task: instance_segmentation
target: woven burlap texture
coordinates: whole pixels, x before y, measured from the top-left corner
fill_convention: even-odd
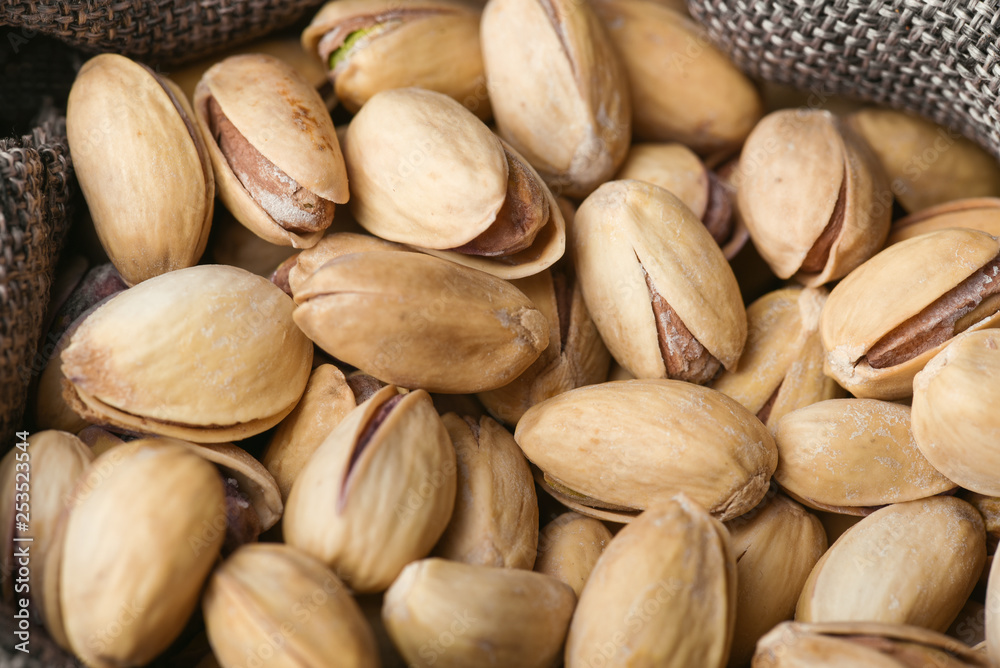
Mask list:
[[[967,0],[687,0],[692,15],[706,27],[710,39],[750,75],[816,92],[818,96],[844,94],[920,114],[970,137],[1000,159],[1000,0],[987,1]]]

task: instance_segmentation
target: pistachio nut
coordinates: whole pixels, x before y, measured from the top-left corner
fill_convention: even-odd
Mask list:
[[[480,12],[467,4],[445,0],[338,0],[324,4],[302,35],[302,46],[321,61],[338,99],[350,112],[355,113],[372,97],[381,91],[412,86],[443,93],[461,103],[480,118],[486,121],[491,116],[479,36]]]
[[[456,452],[457,466],[456,476],[457,488],[455,505],[451,520],[433,552],[435,556],[476,565],[529,569],[534,565],[538,539],[538,504],[531,472],[523,454],[510,433],[487,415],[477,419],[449,413],[442,418]]]
[[[783,279],[792,277],[808,286],[817,286],[844,276],[877,252],[888,235],[891,213],[891,200],[883,172],[867,145],[843,122],[828,111],[798,109],[773,112],[760,121],[748,137],[740,158],[740,182],[737,199],[739,211],[759,252],[777,276]]]
[[[1000,236],[1000,198],[971,198],[951,201],[923,209],[893,223],[887,243],[889,245],[932,231],[955,227],[980,230],[994,236]]]
[[[324,236],[316,245],[297,254],[292,265],[288,267],[287,277],[292,296],[301,291],[302,286],[311,275],[329,261],[348,254],[369,252],[374,250],[393,251],[409,251],[406,246],[386,241],[370,235],[347,232],[339,232]]]
[[[639,511],[682,491],[722,520],[734,518],[753,508],[764,497],[777,462],[777,452],[767,428],[741,405],[717,391],[680,381],[658,380],[615,381],[572,390],[530,408],[516,426],[515,439],[530,461],[540,468],[550,485],[588,506],[621,512],[621,521],[628,521]]]
[[[554,577],[570,586],[578,597],[581,593],[591,573],[599,558],[612,539],[612,534],[601,521],[572,512],[566,512],[549,522],[541,531],[538,541],[538,553],[534,566],[534,571]]]
[[[348,199],[346,168],[332,120],[320,95],[295,69],[280,59],[262,53],[229,57],[209,69],[198,84],[193,104],[216,174],[220,198],[232,214],[252,232],[273,244],[305,248],[316,244],[333,221],[335,204],[345,204]]]
[[[4,601],[28,597],[38,616],[44,619],[43,596],[45,571],[44,564],[57,531],[58,520],[75,485],[94,457],[94,453],[77,437],[67,432],[47,430],[28,435],[26,448],[14,447],[0,460],[0,535],[3,541],[3,549],[0,555],[0,572]],[[15,557],[20,539],[30,543],[28,563]],[[29,589],[22,587],[28,581]]]
[[[745,278],[739,274],[746,271],[749,258],[753,258],[757,266],[751,277],[755,282],[765,282],[771,277],[769,269],[750,244],[748,248],[749,232],[736,206],[739,176],[739,159],[735,156],[715,168],[715,177],[724,190],[731,205],[728,239],[720,245],[727,260],[731,262],[742,287]]]
[[[932,496],[954,490],[956,485],[922,455],[911,429],[910,407],[873,399],[833,399],[812,404],[786,414],[771,428],[778,450],[778,465],[773,477],[790,496],[813,508],[848,514],[868,514],[873,508]]]
[[[737,400],[770,427],[789,412],[816,402],[839,397],[844,392],[835,382],[823,373],[824,354],[818,332],[821,312],[828,294],[824,288],[783,288],[760,297],[747,308],[748,336],[737,369],[723,371],[710,386]]]
[[[749,664],[758,640],[777,624],[793,617],[799,596],[809,574],[828,546],[826,534],[818,518],[797,503],[780,494],[774,494],[748,513],[725,524],[731,535],[733,552],[736,556],[737,584],[736,622],[728,666],[735,668]]]
[[[569,586],[547,575],[519,569],[494,568],[433,558],[417,561],[407,566],[385,594],[382,617],[393,641],[410,666],[453,668],[490,665],[499,668],[548,668],[558,656],[577,600]],[[455,641],[439,652],[444,636]]]
[[[296,294],[295,323],[325,351],[379,379],[406,387],[420,387],[434,392],[465,393],[482,391],[506,385],[528,368],[548,345],[548,324],[545,318],[519,290],[495,276],[424,254],[376,251],[343,256],[331,261],[311,275]]]
[[[912,419],[913,434],[918,448],[933,466],[961,487],[990,496],[1000,496],[1000,423],[996,418],[996,408],[1000,391],[996,382],[1000,372],[1000,331],[988,329],[958,335],[914,377]]]
[[[656,665],[664,668],[698,666],[706,668],[725,667],[733,635],[736,606],[736,562],[728,533],[722,525],[682,493],[645,511],[631,524],[618,533],[600,557],[583,590],[566,639],[565,667]]]
[[[90,59],[79,71],[68,99],[66,129],[75,171],[101,244],[127,284],[132,285],[166,272],[195,265],[206,248],[213,212],[215,189],[214,174],[208,153],[185,96],[172,82],[124,56],[106,53]]]
[[[590,4],[564,0],[490,0],[484,9],[481,26],[482,48],[489,92],[498,131],[540,174],[557,193],[581,198],[612,176],[624,159],[631,139],[631,105],[625,72],[607,34]]]
[[[385,590],[407,563],[426,556],[449,524],[455,501],[456,479],[455,452],[446,429],[426,392],[420,390],[398,395],[396,386],[388,386],[348,414],[332,431],[309,460],[293,484],[286,507],[283,524],[285,541],[330,566],[355,591],[365,593]]]
[[[915,374],[959,332],[995,327],[1000,318],[1000,281],[995,280],[1000,271],[1000,241],[986,233],[967,229],[948,229],[928,233],[888,247],[849,275],[833,289],[821,316],[820,335],[826,354],[824,371],[855,396],[896,399],[910,396]]]
[[[603,22],[623,64],[631,91],[633,122],[636,136],[644,140],[680,142],[700,153],[731,152],[740,146],[763,113],[761,99],[753,83],[720,51],[712,46],[703,29],[687,16],[657,3],[637,0],[598,0],[593,7]]]
[[[910,624],[942,632],[949,626],[973,590],[986,561],[985,532],[982,519],[972,506],[957,498],[944,496],[894,504],[873,512],[840,537],[815,565],[803,589],[796,608],[796,620],[806,622],[863,621]]]
[[[382,92],[374,96],[353,119],[346,134],[345,155],[352,193],[351,208],[356,220],[368,231],[384,239],[405,244],[508,279],[524,277],[548,267],[563,255],[565,244],[565,223],[552,195],[535,170],[520,154],[494,135],[485,124],[458,103],[442,94],[413,87]]]
[[[568,262],[564,260],[549,269],[529,277],[512,281],[513,285],[524,293],[549,322],[549,344],[534,363],[512,382],[500,388],[479,393],[478,398],[495,417],[510,425],[515,425],[527,409],[539,402],[574,388],[601,382],[607,377],[610,355],[586,307],[580,283]]]
[[[615,181],[604,184],[582,203],[574,221],[572,238],[578,275],[586,305],[605,343],[616,360],[638,378],[672,378],[704,384],[712,379],[721,367],[734,368],[747,338],[746,315],[735,276],[714,240],[702,224],[678,198],[662,188],[637,181]]]
[[[244,438],[273,427],[294,408],[308,380],[312,356],[312,345],[292,321],[293,302],[268,280],[233,267],[206,265],[171,272],[120,293],[95,310],[76,328],[61,355],[65,399],[83,418],[128,431],[159,434],[197,442],[223,442]]]
[[[293,483],[311,456],[329,434],[358,404],[355,395],[342,372],[333,364],[323,364],[313,370],[301,399],[291,413],[281,422],[271,438],[261,460],[268,471],[274,478],[280,490],[282,500],[286,502]]]
[[[268,277],[284,262],[296,252],[294,248],[276,245],[256,235],[227,212],[221,212],[214,220],[213,233],[209,241],[209,256],[213,263],[235,266],[261,276]]]
[[[217,471],[210,463],[180,445],[152,440],[139,440],[117,447],[94,460],[73,491],[59,546],[51,554],[45,570],[56,556],[59,577],[45,579],[57,589],[58,610],[54,609],[46,595],[46,615],[58,615],[71,648],[89,667],[104,668],[145,665],[167,648],[180,633],[196,607],[203,584],[218,557],[224,535],[211,527],[214,518],[225,514],[223,486]]]
[[[867,141],[883,166],[896,199],[907,212],[914,212],[954,200],[972,197],[1000,197],[1000,164],[980,146],[956,132],[918,116],[891,109],[867,108],[851,113],[846,119],[847,123]]]
[[[322,668],[335,664],[347,668],[376,668],[380,665],[374,635],[356,603],[340,580],[317,560],[286,545],[274,544],[256,544],[241,547],[215,570],[210,579],[203,600],[203,609],[207,633],[214,653],[223,668],[235,668],[247,665],[247,657],[266,658],[268,663],[306,668]],[[258,651],[262,647],[269,648],[266,657]],[[283,641],[275,644],[274,637]]]
[[[785,622],[777,626],[760,640],[753,662],[753,668],[855,668],[859,666],[880,668],[987,668],[990,664],[983,655],[953,638],[916,626],[871,622],[840,622],[818,623]]]
[[[983,518],[987,534],[987,548],[988,554],[994,554],[1000,540],[1000,498],[979,494],[962,489],[959,493],[959,497],[970,503],[980,514]]]

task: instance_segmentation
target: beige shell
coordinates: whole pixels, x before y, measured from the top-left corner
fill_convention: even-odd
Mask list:
[[[773,477],[790,495],[811,507],[849,514],[867,514],[875,507],[934,496],[955,489],[956,483],[947,478],[923,456],[911,430],[909,406],[871,399],[836,399],[815,403],[788,413],[773,426],[772,430],[778,449],[778,466]]]
[[[645,665],[664,668],[683,667],[722,668],[726,663],[733,632],[736,607],[737,566],[727,530],[695,503],[682,494],[647,510],[613,539],[599,559],[584,588],[571,624],[566,646],[566,668],[582,668],[597,665],[611,667]]]
[[[449,668],[492,665],[525,668],[548,668],[558,656],[577,599],[568,586],[552,577],[525,570],[493,568],[437,559],[425,559],[408,565],[386,593],[382,616],[393,642],[411,666]]]
[[[703,29],[688,17],[652,2],[633,0],[598,0],[593,7],[604,23],[624,66],[631,91],[635,135],[644,140],[679,142],[702,154],[717,151],[731,152],[740,145],[762,115],[762,103],[754,84],[720,51],[712,46]]]
[[[589,505],[622,509],[645,509],[682,491],[723,521],[741,515],[762,500],[778,458],[772,438],[763,425],[743,407],[719,392],[681,381],[655,380],[636,380],[605,383],[572,390],[530,408],[518,424],[514,437],[528,458],[560,486],[590,499]]]
[[[129,286],[170,271],[195,265],[206,248],[213,213],[215,182],[209,156],[186,98],[175,85],[143,66],[121,55],[103,54],[90,59],[79,71],[68,100],[66,127],[76,173],[102,246]]]
[[[757,249],[779,278],[793,277],[808,286],[816,286],[844,276],[877,252],[882,246],[888,233],[891,215],[891,200],[881,168],[864,142],[836,117],[827,111],[798,109],[772,112],[758,124],[748,138],[740,158],[741,181],[738,192],[738,208]]]
[[[870,145],[882,164],[896,199],[907,212],[914,212],[962,198],[1000,196],[1000,164],[980,146],[956,132],[914,115],[891,109],[867,108],[852,113],[846,120]]]
[[[223,668],[235,668],[246,665],[248,658],[266,657],[264,663],[301,668],[326,668],[335,657],[337,666],[348,668],[376,668],[380,665],[374,635],[356,603],[341,580],[318,561],[288,546],[277,544],[257,544],[242,546],[212,574],[203,601],[206,630],[213,652]]]
[[[145,665],[163,651],[181,632],[197,605],[202,585],[218,557],[223,535],[211,526],[225,511],[222,481],[214,466],[179,445],[141,439],[115,448],[94,461],[73,492],[59,552],[58,599],[65,632],[72,649],[87,665],[99,668]]]
[[[480,12],[466,4],[444,0],[338,0],[324,4],[302,35],[302,46],[321,62],[333,85],[337,98],[350,112],[355,113],[375,94],[384,90],[413,86],[442,93],[458,101],[484,121],[490,118],[491,110],[488,98],[479,35]],[[330,57],[357,31],[366,31],[348,50],[335,69],[330,69]]]
[[[598,520],[573,512],[568,512],[560,515],[547,524],[541,531],[538,541],[538,554],[534,566],[534,571],[552,576],[570,586],[579,597],[591,573],[599,558],[612,539],[612,534],[604,524]]]
[[[631,136],[631,108],[626,75],[610,40],[590,5],[568,0],[490,0],[483,11],[481,39],[489,93],[499,134],[527,159],[557,193],[581,198],[612,176],[625,158]]]
[[[85,418],[130,431],[159,434],[197,442],[223,442],[245,438],[274,426],[295,407],[309,377],[313,346],[292,321],[293,302],[267,280],[231,266],[207,265],[170,272],[119,294],[97,309],[76,329],[61,357],[66,400]]]
[[[630,147],[625,161],[615,176],[615,180],[639,180],[664,188],[679,198],[699,219],[703,218],[709,202],[710,183],[709,172],[699,157],[688,147],[679,143],[637,143]]]
[[[887,245],[891,245],[918,235],[937,230],[955,227],[968,228],[982,231],[993,236],[1000,236],[1000,198],[973,198],[951,201],[924,209],[897,221],[892,226]]]
[[[285,541],[330,566],[356,592],[384,591],[407,563],[427,555],[447,526],[454,508],[456,484],[455,450],[427,392],[419,390],[398,396],[395,386],[387,386],[357,408],[338,424],[310,459],[292,486],[283,522]]]
[[[469,393],[500,387],[520,375],[548,345],[548,325],[544,317],[521,292],[500,278],[424,254],[375,251],[344,256],[327,263],[310,277],[296,295],[298,306],[293,317],[301,329],[327,352],[377,378],[406,387],[446,393]]]
[[[535,561],[538,538],[538,504],[531,472],[527,462],[512,435],[491,418],[484,416],[478,420],[449,413],[442,418],[456,452],[457,466],[457,489],[455,505],[451,520],[433,552],[435,556],[476,565],[531,569]]]
[[[662,348],[674,339],[660,340],[649,287],[650,282],[705,352],[727,368],[735,367],[747,336],[746,315],[735,276],[714,240],[693,213],[676,197],[660,187],[637,181],[607,182],[583,202],[574,220],[573,239],[576,267],[588,310],[614,358],[638,378],[664,378],[668,373]]]
[[[288,282],[293,296],[302,289],[303,285],[311,275],[329,261],[347,254],[368,252],[374,250],[397,251],[409,251],[406,246],[385,241],[371,235],[346,232],[339,232],[324,236],[316,245],[299,253],[296,257],[293,264],[288,270]]]
[[[737,584],[736,620],[732,646],[728,665],[733,668],[748,665],[758,640],[777,624],[793,617],[799,596],[809,574],[828,546],[826,534],[818,518],[797,503],[780,494],[775,494],[744,515],[726,523],[731,536],[733,552],[736,556]]]
[[[796,620],[807,622],[864,621],[910,624],[942,632],[949,626],[973,590],[986,559],[985,531],[981,517],[968,503],[953,497],[934,497],[887,506],[872,513],[839,538],[817,563],[804,587],[796,608]]]
[[[1000,331],[990,329],[962,334],[956,337],[914,377],[912,419],[915,444],[931,464],[961,487],[990,496],[1000,496],[1000,453],[996,452],[1000,439],[1000,423],[997,419],[998,395],[997,380],[1000,376]]]
[[[219,196],[230,212],[254,233],[274,244],[304,248],[314,245],[323,236],[323,229],[311,231],[289,229],[272,218],[250,194],[238,177],[239,167],[230,164],[215,141],[209,122],[208,100],[214,99],[225,115],[249,144],[286,177],[292,179],[302,188],[329,202],[344,204],[349,200],[346,170],[333,123],[322,99],[313,87],[292,67],[278,58],[261,54],[229,57],[209,69],[198,84],[193,103],[218,181]],[[276,202],[269,204],[276,210],[288,213],[289,220],[296,220],[292,205]],[[242,167],[250,170],[264,169],[254,163]]]
[[[911,394],[913,377],[944,345],[945,341],[899,363],[882,368],[872,368],[867,359],[870,349],[898,326],[924,311],[937,300],[990,263],[1000,252],[1000,241],[982,232],[963,229],[948,229],[925,234],[894,245],[884,250],[850,274],[833,289],[821,316],[820,333],[826,356],[824,371],[855,396],[889,399],[903,398]],[[976,322],[968,323],[967,329],[973,331],[993,326],[998,318],[995,310],[982,314]],[[992,283],[991,276],[983,276],[981,283]]]
[[[271,438],[260,461],[274,478],[280,490],[282,500],[286,502],[293,483],[312,455],[330,433],[357,405],[355,396],[342,372],[333,364],[323,364],[313,370],[301,399],[291,413],[281,422]]]

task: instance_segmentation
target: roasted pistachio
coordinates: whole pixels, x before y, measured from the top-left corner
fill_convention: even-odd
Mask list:
[[[302,290],[302,286],[311,275],[329,261],[353,253],[362,253],[375,250],[394,251],[405,251],[409,250],[406,246],[386,241],[370,235],[345,232],[340,232],[327,235],[311,248],[301,251],[294,259],[294,263],[288,268],[287,277],[291,296]]]
[[[982,231],[994,236],[1000,236],[1000,198],[973,198],[952,201],[923,209],[893,223],[887,246],[932,231],[955,227],[968,228]]]
[[[534,570],[543,574],[550,575],[572,587],[578,597],[581,593],[595,565],[612,538],[612,534],[604,524],[596,519],[573,512],[568,512],[560,515],[543,528],[538,539],[538,555],[535,561]]]

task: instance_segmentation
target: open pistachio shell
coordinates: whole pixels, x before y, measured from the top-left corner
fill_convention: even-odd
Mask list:
[[[893,223],[887,245],[891,245],[918,235],[937,230],[956,227],[980,230],[994,236],[1000,236],[1000,198],[972,198],[951,201],[921,210]]]
[[[167,272],[196,264],[206,247],[214,206],[215,180],[209,156],[185,96],[174,84],[143,66],[121,55],[103,54],[90,59],[79,72],[70,93],[67,111],[67,137],[73,154],[74,168],[101,243],[126,282],[131,285]]]
[[[220,197],[230,212],[254,233],[275,244],[305,248],[316,244],[332,221],[335,204],[347,203],[348,197],[346,170],[334,126],[322,98],[296,70],[280,59],[261,54],[228,57],[207,71],[196,89],[194,105],[218,180]]]
[[[268,280],[233,267],[206,265],[170,272],[116,295],[88,316],[73,334],[61,356],[65,398],[84,418],[128,431],[159,434],[197,442],[222,442],[242,439],[272,427],[294,408],[309,377],[313,346],[292,321],[293,302]]]

